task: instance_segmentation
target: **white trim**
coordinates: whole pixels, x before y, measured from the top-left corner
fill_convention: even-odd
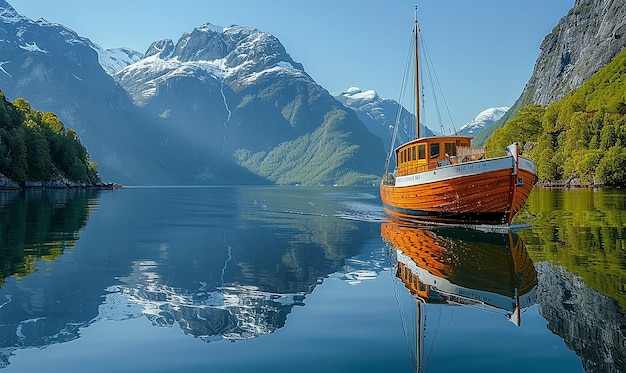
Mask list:
[[[494,307],[511,312],[515,310],[515,301],[514,294],[507,296],[496,293],[483,290],[469,288],[455,284],[444,278],[439,277],[416,265],[416,263],[400,249],[396,249],[397,260],[407,267],[411,272],[419,278],[421,282],[433,288],[438,292],[449,296],[469,299]],[[528,292],[519,297],[519,304],[523,309],[532,305],[536,302],[536,286]]]
[[[505,169],[513,169],[514,157],[508,156],[476,161],[465,162],[436,168],[436,169],[413,174],[405,176],[397,176],[395,186],[398,187],[404,187],[420,185],[447,180],[473,175]]]
[[[534,174],[535,172],[535,163],[531,160],[523,157],[519,157],[519,168],[530,172]]]

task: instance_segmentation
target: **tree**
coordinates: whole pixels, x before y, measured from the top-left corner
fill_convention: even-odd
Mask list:
[[[608,186],[621,186],[626,185],[626,148],[617,145],[610,148],[600,162],[597,168],[596,176],[597,176],[599,182],[606,184]]]

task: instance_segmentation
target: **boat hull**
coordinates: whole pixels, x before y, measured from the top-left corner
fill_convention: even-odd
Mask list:
[[[441,224],[482,225],[509,225],[516,214],[524,205],[536,180],[532,161],[519,157],[519,162],[512,156],[488,159],[446,166],[422,173],[396,178],[393,184],[383,182],[380,187],[380,193],[384,209],[389,216],[402,220]]]

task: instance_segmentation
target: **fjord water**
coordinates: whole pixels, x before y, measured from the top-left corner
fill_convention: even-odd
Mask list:
[[[626,371],[626,192],[603,190],[535,190],[520,215],[516,233],[506,234],[400,226],[385,219],[376,188],[230,187],[192,188],[129,188],[113,191],[44,191],[0,192],[0,371],[14,372],[207,372],[413,372],[418,364],[423,371],[455,372],[460,370],[490,372],[562,371],[567,372]],[[454,305],[414,291],[430,279],[412,277],[401,265],[432,277],[441,284],[449,283],[466,290],[464,294],[444,294]],[[511,291],[524,301],[519,327],[509,321],[510,311],[489,304],[489,299],[508,295]],[[422,307],[425,317],[418,323],[417,306]],[[472,292],[479,295],[480,302],[471,302]]]

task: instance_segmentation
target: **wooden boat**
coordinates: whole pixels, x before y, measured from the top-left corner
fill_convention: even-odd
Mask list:
[[[380,185],[380,194],[385,212],[394,218],[440,224],[497,225],[509,226],[514,216],[524,205],[536,181],[535,166],[532,160],[520,156],[519,146],[515,143],[498,152],[488,152],[486,148],[472,147],[472,137],[460,136],[420,137],[419,70],[419,28],[416,11],[414,34],[415,61],[416,121],[416,138],[392,150],[387,158],[384,175]],[[395,151],[395,169],[389,173],[390,160]]]

